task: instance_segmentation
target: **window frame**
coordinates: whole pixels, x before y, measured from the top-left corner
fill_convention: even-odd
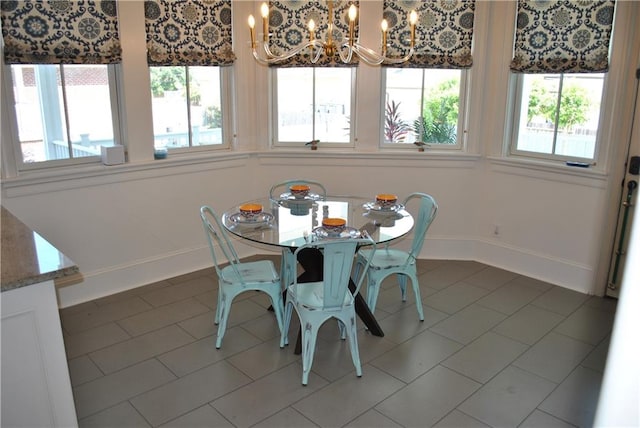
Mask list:
[[[194,145],[192,139],[191,115],[190,111],[191,107],[187,98],[187,103],[189,111],[188,116],[189,125],[188,128],[189,147],[169,148],[169,154],[183,154],[224,150],[228,150],[232,146],[231,142],[235,133],[234,131],[233,98],[232,94],[233,86],[233,65],[228,66],[210,66],[219,68],[220,82],[220,108],[223,113],[221,126],[222,144]],[[188,67],[209,67],[207,66],[196,66],[180,65],[167,67],[186,67],[188,71]],[[154,132],[152,144],[155,149],[155,134]],[[148,66],[148,72],[150,76],[150,71],[152,66]],[[151,113],[153,117],[153,110],[151,105]]]
[[[19,174],[25,172],[83,165],[101,164],[101,155],[79,157],[63,159],[54,159],[36,162],[24,162],[17,121],[15,95],[13,89],[13,69],[12,64],[3,64],[5,92],[3,108],[7,109],[8,118],[10,122],[11,149],[15,166],[15,173]],[[121,112],[119,98],[120,94],[119,87],[120,64],[99,64],[105,66],[107,70],[107,78],[109,86],[109,103],[111,111],[114,145],[122,145]],[[68,118],[62,124],[66,135],[69,135],[69,122]],[[48,64],[58,67],[71,66],[76,64]],[[21,64],[34,67],[43,64]]]
[[[458,116],[458,122],[456,128],[456,144],[431,143],[427,143],[427,151],[453,151],[464,152],[467,148],[470,114],[471,73],[472,69],[457,69],[460,73]],[[383,150],[416,150],[415,144],[407,143],[391,143],[385,141],[386,100],[387,86],[387,71],[392,68],[385,67],[381,74],[380,121],[381,125],[379,131],[379,148]],[[423,84],[421,98],[422,105],[425,100],[424,93],[424,74],[429,70],[435,70],[431,68],[420,67],[423,73]]]
[[[268,69],[269,77],[269,81],[268,96],[270,101],[269,118],[269,137],[272,148],[303,148],[306,141],[292,142],[281,142],[278,138],[278,119],[279,115],[278,104],[278,85],[277,74],[278,67],[272,67]],[[357,102],[356,98],[357,78],[358,67],[345,67],[351,70],[350,83],[350,118],[349,141],[344,143],[338,142],[321,142],[316,146],[320,147],[340,149],[349,148],[355,148],[356,123],[357,123],[356,113]],[[314,76],[313,92],[315,97],[315,71]],[[324,67],[304,67],[307,68],[320,69]]]
[[[549,153],[535,152],[518,149],[518,136],[522,116],[527,114],[523,109],[522,103],[524,80],[525,75],[534,75],[537,73],[517,73],[510,70],[510,89],[508,114],[505,118],[505,125],[507,129],[505,147],[506,156],[518,159],[547,162],[551,164],[566,164],[566,162],[577,162],[592,165],[597,165],[603,146],[602,139],[605,117],[604,107],[607,94],[609,75],[608,71],[604,73],[598,118],[598,128],[595,136],[594,145],[594,153],[593,158],[587,158]],[[545,73],[548,74],[557,74],[563,76],[568,73]],[[554,132],[557,132],[557,124],[554,124]]]

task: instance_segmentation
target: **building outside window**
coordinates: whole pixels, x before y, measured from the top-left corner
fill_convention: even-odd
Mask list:
[[[275,145],[299,145],[318,139],[320,144],[343,144],[352,142],[351,119],[352,106],[355,69],[349,68],[332,68],[303,67],[299,68],[275,68],[274,77],[277,96],[273,105],[274,117],[274,137]]]
[[[10,66],[18,137],[16,151],[21,158],[21,163],[24,168],[35,167],[44,162],[76,159],[95,162],[95,157],[100,155],[100,145],[111,146],[115,144],[116,126],[112,106],[116,105],[115,94],[110,85],[110,76],[113,72],[113,67],[105,65],[31,65],[22,64]]]

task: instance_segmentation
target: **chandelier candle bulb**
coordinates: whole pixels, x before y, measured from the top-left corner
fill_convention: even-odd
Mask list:
[[[386,55],[387,43],[387,39],[388,23],[386,19],[383,19],[381,23],[382,39],[382,56]]]
[[[348,12],[349,20],[349,42],[350,46],[353,46],[354,42],[354,32],[355,22],[357,15],[357,11],[356,6],[352,4],[349,9],[349,14]]]
[[[311,40],[312,44],[315,39],[315,23],[313,19],[310,19],[308,24],[308,28],[310,33],[310,42]]]
[[[255,19],[253,15],[249,15],[248,22],[248,24],[250,28],[250,32],[251,44],[253,50],[256,46],[255,33],[254,29],[255,25]]]
[[[417,20],[417,14],[415,10],[412,10],[409,16],[411,40],[410,39],[411,47],[412,48],[414,48],[415,42],[415,31]]]
[[[262,3],[261,9],[261,13],[263,20],[263,38],[264,42],[268,42],[269,31],[268,26],[268,21],[269,9],[267,3]]]

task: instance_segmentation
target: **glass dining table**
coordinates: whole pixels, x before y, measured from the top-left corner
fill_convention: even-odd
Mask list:
[[[328,196],[324,199],[317,195],[309,195],[303,198],[297,198],[285,193],[279,199],[262,198],[243,202],[232,207],[222,214],[222,222],[226,230],[238,237],[260,246],[277,247],[282,250],[283,260],[291,256],[297,247],[312,239],[327,238],[326,234],[322,227],[322,219],[328,217],[338,217],[346,220],[347,228],[340,234],[340,238],[359,237],[365,230],[378,246],[403,237],[412,230],[414,223],[413,217],[400,203],[388,209],[379,207],[372,198],[353,196]],[[378,336],[385,336],[362,296],[358,293],[355,297],[356,312],[371,334]],[[240,211],[240,206],[248,203],[259,204],[263,207],[262,213],[250,219],[245,217]]]

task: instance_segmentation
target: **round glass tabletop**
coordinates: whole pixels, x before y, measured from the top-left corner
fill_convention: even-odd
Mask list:
[[[282,247],[296,248],[304,243],[313,235],[324,239],[327,235],[322,227],[322,219],[328,217],[336,217],[345,219],[349,236],[356,236],[365,229],[376,243],[384,243],[401,237],[410,232],[414,224],[413,218],[401,204],[385,209],[377,206],[370,198],[346,196],[327,196],[326,200],[312,197],[298,199],[289,197],[273,200],[266,198],[247,201],[233,207],[223,214],[222,220],[226,229],[237,236],[257,243]],[[261,204],[264,210],[261,214],[248,218],[240,212],[240,206],[248,202]]]

